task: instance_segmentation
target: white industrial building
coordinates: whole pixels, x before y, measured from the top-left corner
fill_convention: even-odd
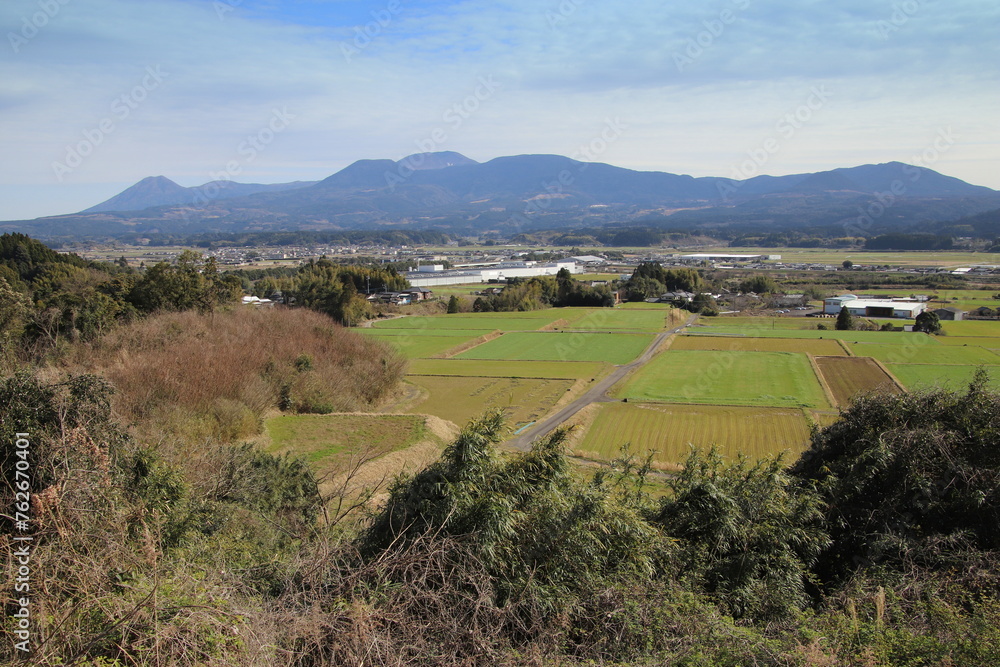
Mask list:
[[[746,254],[703,253],[702,253],[695,254],[674,255],[674,258],[687,262],[709,261],[746,262],[776,261],[781,260],[781,255],[771,254],[760,254],[756,255]]]
[[[506,261],[479,268],[468,266],[454,270],[443,270],[442,265],[422,266],[417,271],[407,272],[406,277],[412,287],[428,287],[461,284],[502,282],[510,278],[532,277],[550,275],[555,276],[563,267],[571,273],[579,273],[576,263],[572,261],[560,261],[548,263],[539,263],[527,261]]]
[[[838,315],[844,307],[853,316],[891,318],[912,319],[926,310],[927,304],[923,302],[885,299],[862,299],[855,295],[847,294],[824,299],[824,314]]]

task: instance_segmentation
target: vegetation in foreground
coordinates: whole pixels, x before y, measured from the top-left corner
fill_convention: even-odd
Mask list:
[[[626,456],[586,477],[570,465],[563,451],[566,431],[555,432],[524,455],[509,456],[496,449],[505,427],[496,412],[471,423],[433,465],[410,477],[397,479],[380,509],[369,518],[328,515],[308,465],[239,445],[212,444],[215,464],[196,478],[128,435],[112,418],[110,385],[85,374],[54,382],[23,372],[0,382],[0,428],[7,444],[21,428],[33,434],[35,570],[45,583],[32,590],[36,664],[207,665],[515,664],[860,665],[994,665],[1000,626],[998,454],[994,441],[1000,401],[979,376],[965,391],[865,396],[812,438],[812,447],[789,469],[781,458],[726,464],[715,453],[693,452],[675,477],[654,477],[646,463]],[[6,618],[1,652],[13,658],[13,625]],[[13,469],[13,449],[4,448],[3,473]]]

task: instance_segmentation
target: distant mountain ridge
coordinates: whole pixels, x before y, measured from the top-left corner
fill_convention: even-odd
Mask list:
[[[163,176],[145,178],[117,195],[99,204],[84,210],[80,213],[92,213],[114,211],[137,211],[160,206],[191,204],[218,199],[226,199],[245,196],[262,192],[275,192],[295,189],[309,186],[316,183],[303,181],[277,184],[246,184],[225,180],[211,181],[200,186],[184,187]]]
[[[481,163],[454,152],[417,153],[398,160],[361,159],[320,181],[264,185],[218,181],[187,189],[162,176],[147,178],[107,201],[78,214],[0,224],[0,230],[24,231],[41,237],[119,236],[125,234],[187,234],[209,232],[364,229],[389,227],[442,230],[460,234],[515,233],[528,230],[639,224],[711,232],[752,229],[769,230],[843,227],[845,236],[904,229],[931,221],[945,221],[1000,208],[1000,192],[923,168],[896,162],[782,176],[758,176],[744,181],[628,169],[602,163],[584,163],[559,155],[521,155],[500,157]]]

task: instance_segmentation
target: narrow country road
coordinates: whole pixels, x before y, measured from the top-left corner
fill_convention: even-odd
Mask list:
[[[513,448],[528,452],[532,441],[559,427],[586,406],[596,402],[604,402],[610,400],[606,395],[609,389],[631,371],[647,363],[653,356],[665,339],[691,324],[697,319],[697,315],[692,314],[683,325],[657,335],[654,340],[638,358],[631,363],[617,367],[609,375],[598,382],[581,396],[562,408],[555,414],[537,423],[503,443]]]

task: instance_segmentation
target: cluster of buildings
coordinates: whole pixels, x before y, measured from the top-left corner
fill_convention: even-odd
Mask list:
[[[413,287],[428,287],[459,284],[477,283],[504,282],[510,278],[532,277],[549,275],[554,276],[563,268],[572,273],[580,273],[577,262],[571,259],[552,262],[518,261],[511,260],[472,264],[456,265],[455,268],[446,270],[442,264],[419,265],[416,271],[406,272],[405,277]]]

